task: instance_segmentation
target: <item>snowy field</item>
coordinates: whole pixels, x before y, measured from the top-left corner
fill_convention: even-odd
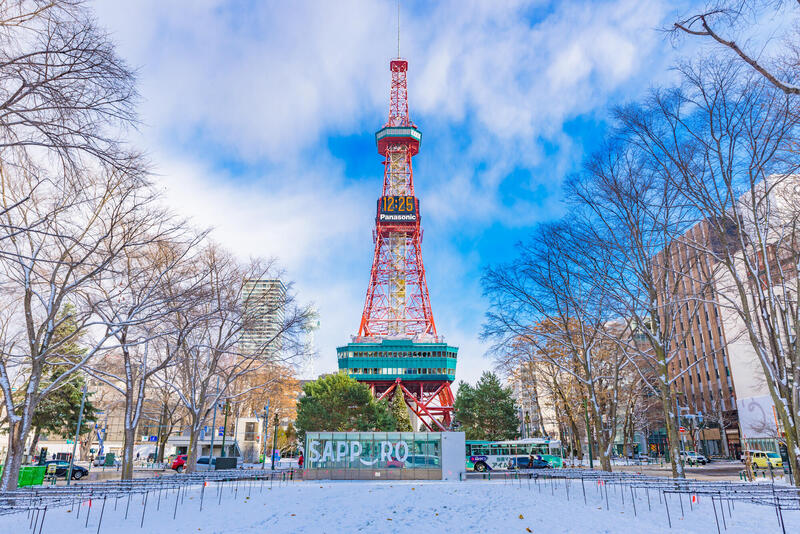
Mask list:
[[[475,481],[462,482],[301,482],[280,486],[240,486],[235,495],[232,487],[225,488],[220,505],[216,486],[206,488],[203,511],[199,512],[199,490],[188,492],[177,507],[177,517],[174,521],[175,494],[163,494],[158,512],[156,495],[149,495],[142,528],[143,498],[135,495],[125,520],[126,499],[120,499],[115,510],[113,501],[106,501],[100,532],[108,534],[152,533],[157,534],[201,533],[206,534],[400,532],[457,534],[465,532],[604,533],[717,533],[711,500],[703,499],[690,510],[688,501],[684,503],[685,517],[681,518],[680,506],[675,496],[669,502],[673,528],[668,528],[665,507],[652,492],[650,512],[644,494],[639,495],[636,502],[638,517],[634,517],[630,499],[626,494],[625,505],[613,488],[609,492],[609,511],[604,496],[597,488],[586,486],[588,505],[584,505],[580,482],[572,481],[567,501],[563,480],[555,485],[529,482]],[[724,533],[760,533],[781,532],[774,508],[737,502],[730,518],[725,514],[726,532],[720,516],[720,531]],[[75,509],[49,510],[45,517],[41,534],[97,533],[101,503],[94,501],[86,528],[86,508],[84,504],[78,518]],[[13,516],[0,516],[0,534],[30,533],[30,520],[24,514]],[[786,532],[800,532],[800,511],[784,512]]]

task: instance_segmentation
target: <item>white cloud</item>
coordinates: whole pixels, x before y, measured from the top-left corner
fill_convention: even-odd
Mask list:
[[[321,316],[319,372],[335,369],[335,345],[347,342],[357,328],[369,273],[373,212],[380,185],[379,157],[373,152],[357,156],[375,159],[375,178],[367,183],[345,176],[345,165],[332,157],[326,143],[328,136],[370,135],[386,118],[389,82],[388,61],[395,48],[395,1],[343,0],[336,2],[226,2],[222,0],[143,0],[125,3],[97,0],[98,17],[120,44],[120,53],[140,69],[143,122],[140,143],[151,151],[170,203],[205,226],[215,226],[215,239],[242,256],[278,256],[294,281],[302,301],[315,301]],[[423,247],[438,327],[450,342],[462,346],[458,378],[474,381],[487,365],[477,337],[484,310],[478,281],[481,267],[492,258],[481,257],[479,241],[472,251],[463,249],[463,235],[476,239],[493,223],[515,228],[546,217],[557,209],[554,199],[539,207],[508,189],[509,176],[520,166],[532,170],[531,183],[513,183],[516,189],[555,188],[561,175],[581,156],[564,131],[564,122],[583,114],[601,113],[611,97],[641,92],[648,74],[660,70],[665,54],[653,54],[661,38],[655,31],[667,5],[663,0],[621,0],[602,2],[449,1],[403,5],[401,53],[410,60],[409,83],[411,114],[427,134],[416,178],[427,230],[437,232],[435,240],[429,234]],[[543,149],[543,141],[559,148],[554,152]]]

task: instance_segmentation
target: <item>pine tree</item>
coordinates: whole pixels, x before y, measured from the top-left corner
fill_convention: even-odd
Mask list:
[[[367,386],[357,381],[345,373],[336,373],[305,384],[303,388],[305,396],[300,399],[297,405],[296,427],[301,441],[305,438],[305,431],[394,431],[396,424],[386,401],[376,401]]]
[[[82,393],[85,381],[81,374],[76,374],[39,402],[32,418],[33,437],[30,448],[30,455],[35,454],[40,437],[43,432],[49,435],[70,439],[74,438],[75,429],[78,422]],[[53,358],[61,363],[79,360],[87,350],[80,346],[81,334],[76,332],[77,326],[74,320],[74,306],[68,303],[61,308],[56,320],[61,324],[54,330],[53,344],[62,343]],[[91,431],[90,423],[96,421],[96,410],[90,399],[91,394],[87,393],[79,435],[83,435]],[[51,369],[46,385],[57,379],[63,371],[59,365],[47,364]]]
[[[455,416],[468,440],[500,440],[513,439],[518,436],[519,422],[511,388],[504,388],[496,375],[490,372],[484,372],[475,387],[463,382],[459,386],[455,402]]]
[[[396,422],[396,431],[409,432],[413,430],[407,407],[404,400],[404,395],[398,386],[395,390],[392,400],[391,407],[391,412]]]

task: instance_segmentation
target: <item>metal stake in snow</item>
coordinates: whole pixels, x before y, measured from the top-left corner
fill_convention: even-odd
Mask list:
[[[75,454],[77,442],[79,438],[80,429],[81,427],[87,389],[85,384],[82,391],[82,397],[78,420],[72,452],[70,459],[66,483],[68,487],[71,481]]]

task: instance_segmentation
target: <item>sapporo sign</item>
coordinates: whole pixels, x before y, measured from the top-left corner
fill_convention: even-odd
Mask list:
[[[308,442],[308,456],[311,466],[318,463],[349,461],[351,464],[357,461],[366,466],[374,466],[378,464],[394,461],[405,463],[409,455],[409,445],[405,440],[392,441],[386,440],[374,442],[377,454],[366,457],[362,456],[364,449],[360,440],[327,440],[323,442],[313,439]]]

